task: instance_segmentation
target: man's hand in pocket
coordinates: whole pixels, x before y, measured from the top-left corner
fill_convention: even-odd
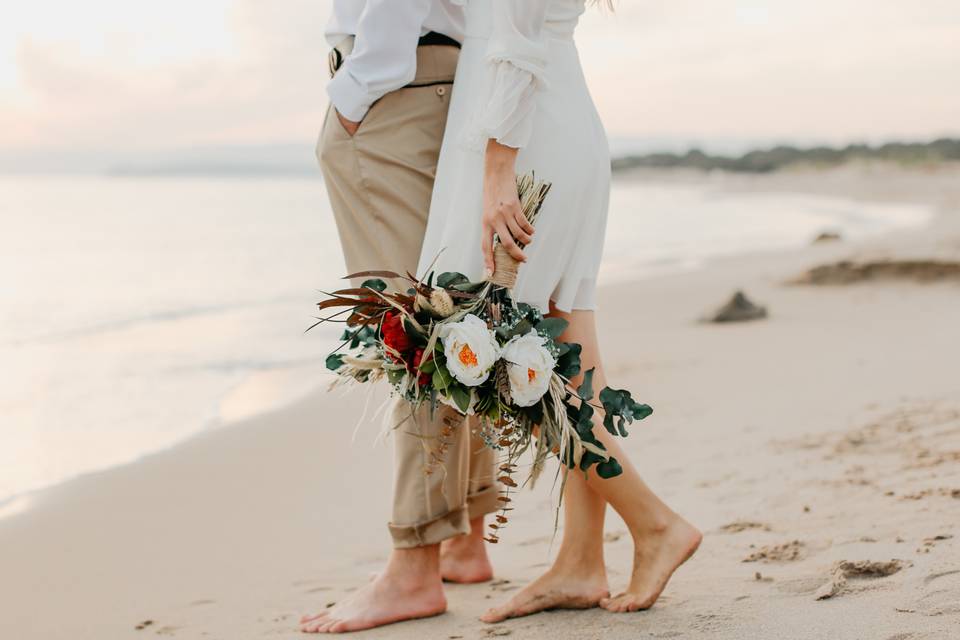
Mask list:
[[[351,137],[357,132],[361,123],[349,120],[342,115],[339,111],[336,111],[337,118],[344,129]]]

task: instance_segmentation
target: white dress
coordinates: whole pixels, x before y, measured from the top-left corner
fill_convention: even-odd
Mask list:
[[[537,221],[533,241],[525,250],[528,261],[520,267],[514,298],[548,311],[550,300],[562,311],[595,309],[595,284],[603,247],[610,188],[610,155],[605,133],[586,85],[573,36],[580,15],[585,11],[585,0],[459,0],[466,5],[466,37],[461,51],[418,272],[422,277],[436,257],[435,272],[458,271],[473,280],[482,280],[484,267],[480,244],[482,207],[483,150],[486,139],[493,138],[506,145],[518,148],[517,173],[533,170],[538,178],[554,183]]]

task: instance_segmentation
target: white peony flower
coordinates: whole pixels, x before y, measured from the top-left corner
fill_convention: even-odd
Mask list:
[[[532,406],[537,403],[548,390],[556,360],[546,347],[548,339],[532,331],[522,336],[515,336],[502,348],[502,357],[508,364],[508,375],[511,387],[511,394],[515,405],[522,407]]]
[[[469,387],[479,386],[487,379],[492,368],[499,356],[499,346],[493,333],[487,327],[485,322],[473,314],[467,314],[461,321],[440,325],[439,337],[444,348],[447,370],[461,383]]]

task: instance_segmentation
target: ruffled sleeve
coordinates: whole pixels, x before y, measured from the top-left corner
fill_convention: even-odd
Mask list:
[[[494,0],[492,31],[486,55],[488,96],[484,108],[479,112],[472,137],[484,141],[492,138],[507,146],[521,149],[529,142],[533,129],[536,107],[536,93],[544,84],[548,47],[543,29],[549,0]]]

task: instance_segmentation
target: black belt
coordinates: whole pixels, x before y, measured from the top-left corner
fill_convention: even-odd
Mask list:
[[[461,44],[454,39],[448,36],[434,31],[431,31],[420,37],[418,41],[418,46],[452,46],[457,48],[461,48]],[[344,61],[344,57],[340,51],[335,48],[331,50],[328,62],[331,76],[341,67]]]
[[[452,46],[457,48],[461,48],[461,44],[454,39],[446,35],[432,31],[419,38],[418,46]]]

